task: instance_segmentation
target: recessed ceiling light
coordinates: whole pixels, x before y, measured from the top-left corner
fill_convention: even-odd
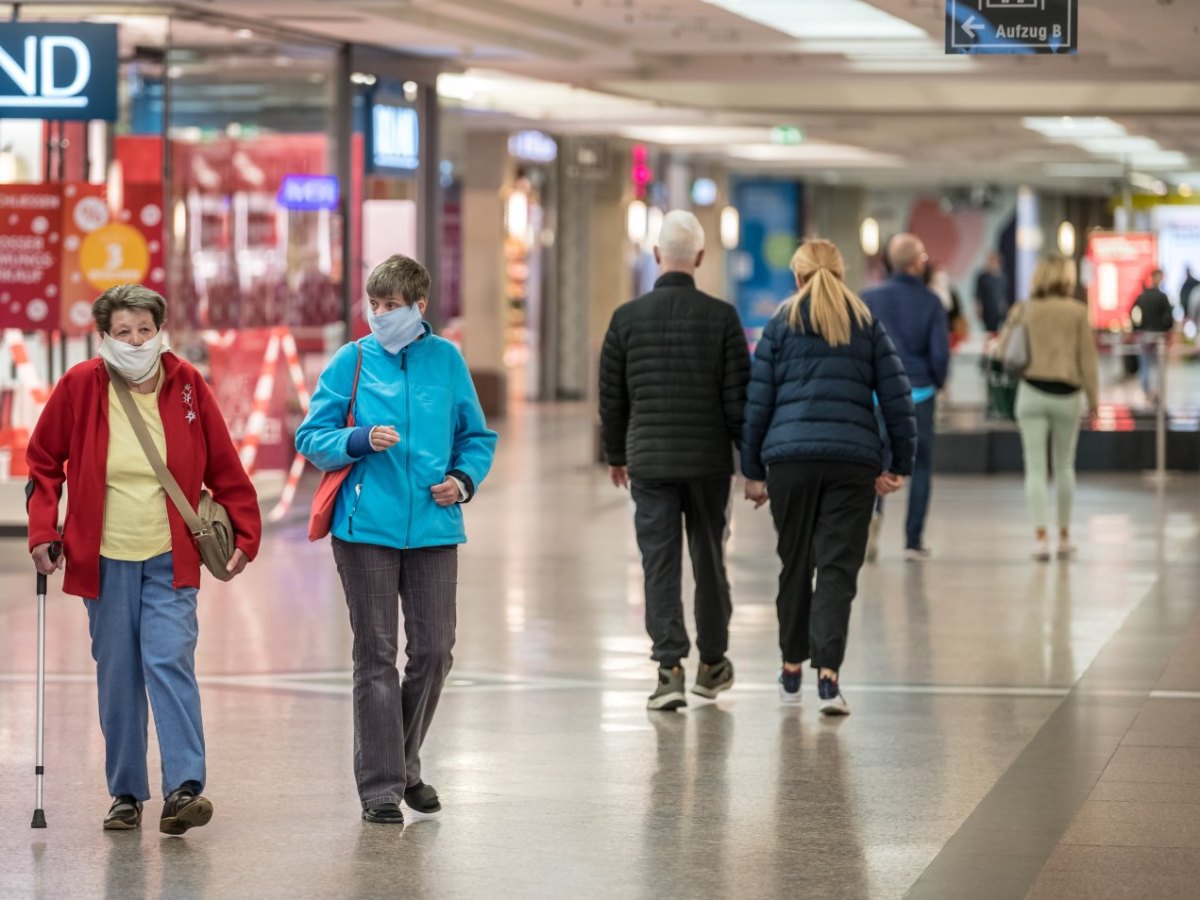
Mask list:
[[[802,39],[928,38],[930,34],[915,24],[886,12],[863,0],[703,0],[709,4],[766,27]]]

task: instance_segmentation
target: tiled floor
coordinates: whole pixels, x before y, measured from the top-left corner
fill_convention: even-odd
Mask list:
[[[46,809],[50,828],[31,832],[35,608],[32,577],[19,541],[0,547],[0,898],[475,898],[996,898],[1195,897],[1200,879],[1200,503],[1200,478],[1177,476],[1161,494],[1139,477],[1083,478],[1078,511],[1082,556],[1075,564],[1032,565],[1020,483],[1012,479],[939,479],[929,537],[937,556],[924,566],[901,561],[899,502],[888,515],[883,558],[863,573],[843,679],[854,714],[843,722],[820,721],[811,693],[797,710],[777,702],[773,535],[767,513],[738,502],[728,551],[735,604],[732,649],[739,685],[716,704],[698,700],[680,714],[648,714],[643,703],[652,681],[628,502],[592,465],[590,416],[577,407],[529,410],[505,424],[497,470],[467,512],[472,542],[462,553],[457,664],[424,753],[427,779],[442,793],[445,812],[393,829],[361,823],[350,770],[349,632],[328,546],[307,544],[299,516],[271,532],[261,558],[242,580],[202,590],[200,661],[215,819],[179,840],[158,835],[154,800],[141,834],[107,834],[98,827],[107,806],[92,668],[81,601],[54,595],[49,617]]]

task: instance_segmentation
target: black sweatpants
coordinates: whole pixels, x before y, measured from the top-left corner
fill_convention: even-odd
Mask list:
[[[863,564],[874,505],[877,468],[857,463],[807,461],[774,464],[768,468],[768,494],[778,537],[777,551],[782,563],[777,604],[783,661],[797,664],[811,658],[813,667],[839,670],[844,659],[851,606],[857,591],[857,577]]]
[[[730,476],[675,482],[631,480],[631,494],[635,507],[635,528],[645,576],[645,622],[653,644],[652,658],[665,668],[675,667],[689,654],[690,644],[683,616],[682,591],[682,520],[685,524],[696,588],[694,601],[697,639],[702,661],[710,664],[721,661],[728,648],[728,626],[732,609],[723,553],[731,486]]]

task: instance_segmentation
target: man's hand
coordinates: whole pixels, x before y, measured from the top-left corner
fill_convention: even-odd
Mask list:
[[[766,482],[762,481],[756,481],[748,479],[745,484],[744,496],[746,500],[754,502],[754,507],[756,510],[762,507],[769,499]]]
[[[385,426],[377,426],[372,429],[370,433],[370,444],[372,449],[377,452],[386,451],[400,442],[400,436],[393,426],[387,425]]]
[[[440,507],[449,507],[454,505],[460,501],[461,497],[458,484],[448,476],[443,482],[430,488],[431,493],[436,504]]]
[[[234,551],[229,560],[226,567],[226,571],[234,576],[241,574],[249,563],[249,560],[245,553],[239,548]]]
[[[615,487],[628,489],[629,483],[628,471],[626,466],[610,466],[610,479]]]
[[[56,560],[52,560],[50,554],[51,543],[47,542],[36,546],[30,551],[38,574],[49,575],[64,568],[65,560],[65,555],[60,552]]]
[[[905,482],[905,477],[888,472],[879,476],[876,481],[876,490],[879,496],[886,496],[896,492],[902,488]]]

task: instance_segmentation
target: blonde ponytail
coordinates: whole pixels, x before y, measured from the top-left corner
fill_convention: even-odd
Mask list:
[[[809,300],[809,317],[814,332],[833,347],[849,345],[854,326],[863,327],[873,321],[870,312],[861,299],[844,284],[844,259],[834,244],[825,240],[810,240],[802,244],[793,255],[790,266],[802,288],[791,300],[787,311],[788,323],[793,330],[803,332],[805,328],[802,305]]]

